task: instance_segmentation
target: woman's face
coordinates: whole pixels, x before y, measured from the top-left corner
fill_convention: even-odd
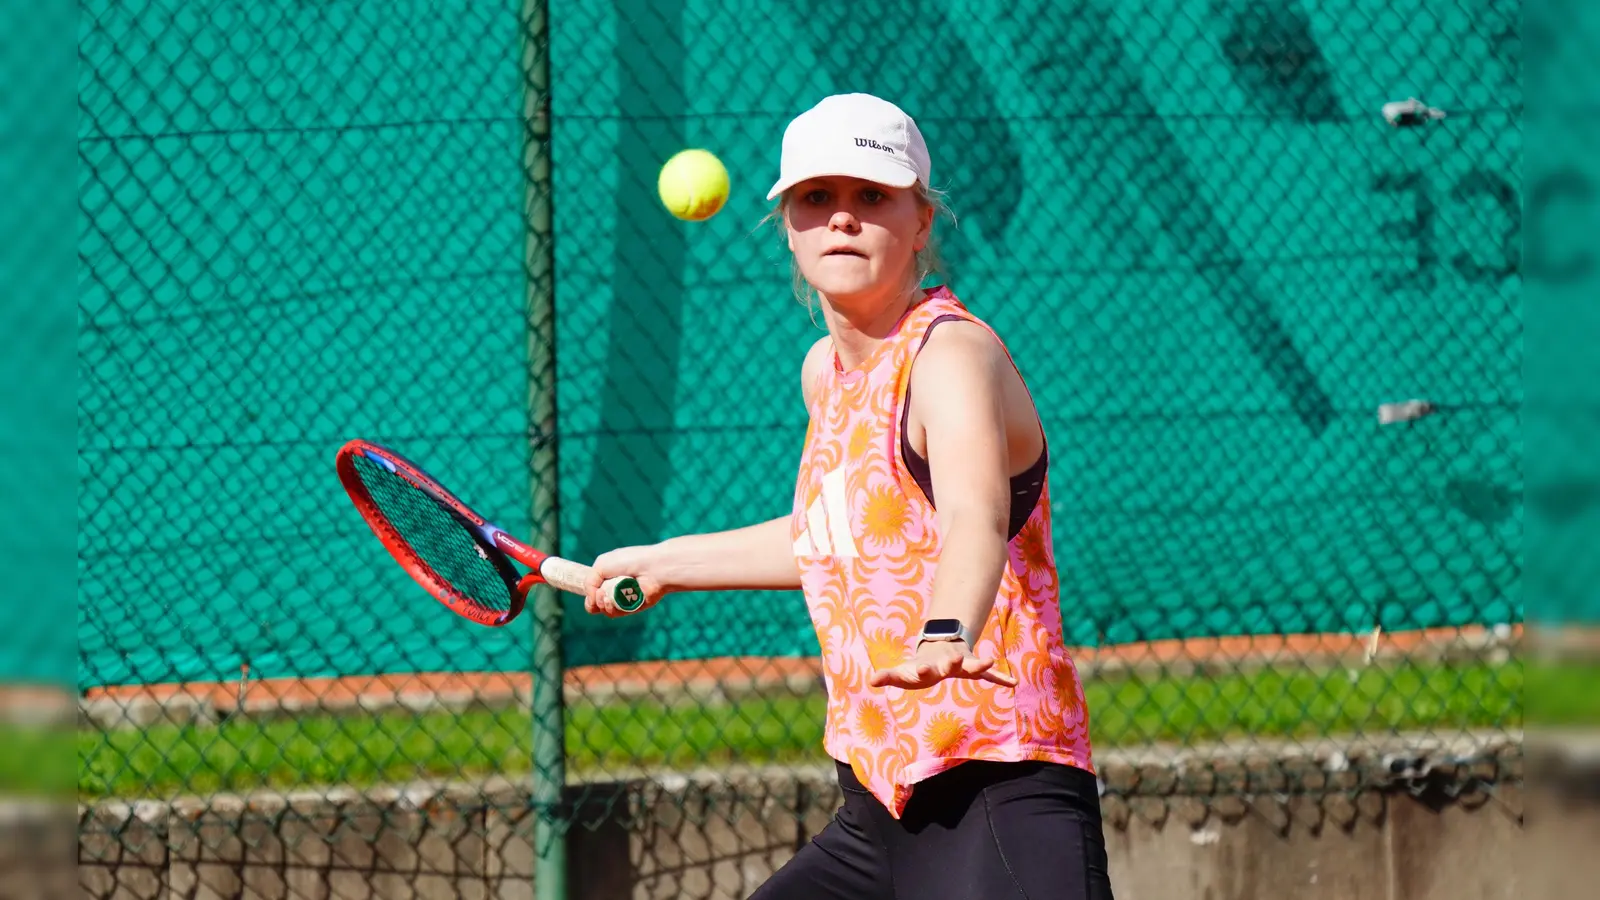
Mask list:
[[[808,180],[791,187],[785,209],[788,244],[806,281],[826,298],[854,305],[895,300],[909,288],[915,275],[915,256],[928,242],[934,209],[919,200],[913,190],[890,187],[855,178],[829,176]]]

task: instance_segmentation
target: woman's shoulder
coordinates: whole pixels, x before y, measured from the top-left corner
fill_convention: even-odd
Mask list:
[[[1009,351],[996,331],[986,322],[963,307],[951,304],[946,310],[937,312],[929,321],[929,329],[923,335],[910,376],[914,389],[925,397],[937,397],[947,388],[949,379],[976,379],[996,388],[1014,372]]]
[[[832,344],[831,337],[824,335],[813,343],[806,353],[802,365],[801,379],[802,383],[802,394],[806,409],[810,410],[815,400],[814,393],[815,387],[825,371],[832,354]]]
[[[929,289],[923,302],[926,325],[923,331],[919,356],[925,355],[932,349],[934,358],[953,354],[959,356],[975,353],[982,357],[998,348],[998,336],[992,327],[978,315],[971,311],[950,288],[944,285]]]
[[[926,334],[917,358],[916,370],[947,366],[983,365],[1004,358],[1005,352],[993,330],[981,320],[969,315],[942,320]]]

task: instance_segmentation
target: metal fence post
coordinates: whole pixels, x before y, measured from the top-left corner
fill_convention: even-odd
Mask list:
[[[557,474],[554,270],[548,6],[547,0],[524,0],[521,16],[524,145],[523,149],[526,301],[528,324],[529,423],[532,519],[537,546],[559,549],[559,502]],[[528,598],[533,630],[531,668],[532,772],[531,799],[534,816],[535,896],[541,900],[566,900],[566,825],[561,807],[565,778],[563,671],[561,648],[562,600],[557,592],[541,585]]]

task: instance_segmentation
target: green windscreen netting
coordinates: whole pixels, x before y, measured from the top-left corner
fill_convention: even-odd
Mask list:
[[[940,224],[950,286],[1007,339],[1048,427],[1067,641],[1083,645],[1214,635],[1407,629],[1519,621],[1521,95],[1516,4],[1392,2],[913,2],[864,18],[856,3],[552,2],[549,7],[556,319],[553,329],[529,314],[522,13],[517,2],[247,3],[145,1],[83,4],[79,27],[79,549],[81,685],[257,677],[526,667],[527,628],[486,631],[447,613],[407,580],[352,512],[333,476],[332,452],[353,436],[391,443],[515,532],[531,533],[558,511],[534,503],[532,404],[555,393],[560,550],[582,561],[615,545],[743,524],[786,513],[804,423],[797,369],[817,329],[792,296],[782,240],[762,219],[784,123],[827,93],[861,90],[891,98],[919,119],[958,221]],[[569,605],[564,644],[569,665],[635,658],[812,654],[816,644],[798,594],[682,596],[637,619],[596,622]],[[671,220],[654,196],[658,165],[688,145],[717,152],[734,179],[728,208],[702,225]],[[1390,127],[1382,106],[1416,97],[1448,114],[1419,128]],[[1414,399],[1436,404],[1435,416],[1380,428],[1378,405]],[[554,379],[529,351],[555,347]]]

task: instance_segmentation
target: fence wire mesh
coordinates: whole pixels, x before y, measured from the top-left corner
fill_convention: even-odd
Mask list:
[[[1110,818],[1226,811],[1254,794],[1309,795],[1317,815],[1357,817],[1368,786],[1479,793],[1516,774],[1521,721],[1521,4],[1262,0],[911,2],[869,13],[845,0],[790,5],[703,0],[261,3],[82,0],[79,11],[79,876],[92,895],[201,889],[273,896],[432,896],[528,882],[540,777],[570,786],[555,813],[592,843],[622,833],[621,869],[678,897],[750,890],[707,860],[748,853],[779,864],[838,802],[820,764],[824,698],[805,603],[793,594],[679,595],[638,618],[599,621],[558,597],[503,630],[471,626],[430,601],[384,554],[333,480],[332,452],[353,436],[395,445],[513,532],[541,537],[580,561],[619,545],[746,524],[786,513],[805,419],[796,381],[816,324],[794,300],[782,238],[761,222],[784,123],[827,93],[863,89],[895,100],[921,123],[957,221],[940,225],[948,284],[1008,340],[1048,429],[1064,620],[1086,689]],[[655,196],[659,165],[685,146],[712,149],[733,173],[728,207],[703,224],[672,220]],[[573,874],[574,897],[619,874],[602,867]],[[1380,425],[1380,409],[1411,400],[1428,414]],[[1424,114],[1386,120],[1386,105],[1415,99]],[[534,646],[558,635],[564,670]],[[563,754],[537,754],[538,735],[561,737]],[[560,673],[562,704],[534,703]]]

